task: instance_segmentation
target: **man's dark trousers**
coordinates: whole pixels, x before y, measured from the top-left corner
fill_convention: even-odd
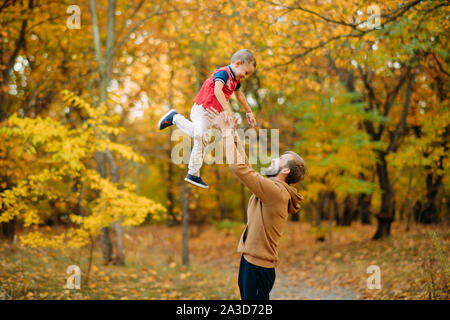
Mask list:
[[[241,258],[238,279],[238,283],[242,300],[269,300],[269,294],[272,288],[275,281],[275,268],[266,268],[254,265],[245,260],[242,254]]]

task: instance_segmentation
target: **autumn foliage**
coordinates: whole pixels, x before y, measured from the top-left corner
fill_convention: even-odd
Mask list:
[[[160,133],[156,126],[159,118],[171,108],[188,117],[195,96],[205,79],[218,67],[229,64],[232,53],[246,47],[256,55],[257,71],[241,87],[257,119],[258,131],[279,129],[280,151],[293,150],[306,159],[309,175],[297,188],[304,197],[301,211],[292,216],[280,251],[283,273],[302,282],[321,274],[358,293],[358,298],[391,298],[448,299],[448,222],[450,201],[449,162],[450,124],[448,49],[449,7],[448,1],[314,1],[158,0],[154,1],[84,0],[68,11],[71,1],[0,0],[0,234],[5,240],[0,248],[1,269],[0,287],[14,287],[9,281],[20,257],[46,256],[37,264],[53,263],[60,273],[74,253],[91,279],[85,284],[92,287],[77,298],[238,298],[236,287],[227,286],[234,268],[222,278],[217,276],[214,261],[223,266],[222,257],[235,261],[234,250],[245,219],[249,193],[223,164],[203,164],[202,177],[211,187],[208,191],[187,188],[184,180],[188,164],[174,164],[170,153],[180,140],[171,141],[172,128]],[[379,263],[390,269],[386,279],[391,293],[361,290],[363,266]],[[25,282],[26,274],[21,274],[16,298],[51,298],[50,289],[41,291]],[[96,282],[133,281],[133,291],[116,293]],[[157,295],[139,291],[139,271],[145,269],[144,283],[156,283]],[[201,279],[205,273],[208,294],[193,290],[189,278]],[[422,271],[419,276],[405,266],[407,275],[395,264],[404,258]],[[134,250],[149,260],[162,258],[162,265],[140,264]],[[178,265],[181,253],[192,256],[191,267]],[[298,241],[306,241],[302,249],[286,245],[300,233]],[[232,110],[245,120],[244,111],[232,97]],[[133,265],[131,274],[122,274],[117,265]],[[211,247],[202,248],[205,233],[211,237]],[[184,278],[171,283],[172,273],[183,274]],[[209,250],[233,253],[210,257]],[[257,158],[256,170],[269,166]],[[397,276],[401,277],[402,289],[392,284]],[[116,275],[100,274],[103,265]],[[68,298],[71,294],[60,292],[54,298]],[[356,260],[362,267],[347,267]],[[246,129],[250,126],[243,120],[239,127]],[[429,250],[429,256],[421,255],[420,250]],[[376,258],[385,251],[381,262]],[[306,275],[299,268],[311,270]],[[158,239],[148,240],[149,233]]]

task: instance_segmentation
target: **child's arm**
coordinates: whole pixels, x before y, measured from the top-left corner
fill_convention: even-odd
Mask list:
[[[239,90],[238,90],[234,92],[236,98],[238,102],[244,109],[246,113],[247,118],[251,126],[254,128],[256,127],[256,120],[248,103],[244,94]]]
[[[230,106],[227,100],[226,99],[224,94],[222,90],[224,83],[221,81],[215,81],[214,93],[220,104],[221,104],[223,108],[228,114],[231,118],[233,118],[233,114]]]

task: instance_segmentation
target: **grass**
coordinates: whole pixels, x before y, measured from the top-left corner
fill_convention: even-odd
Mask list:
[[[225,221],[216,225],[191,226],[189,242],[191,266],[181,266],[181,228],[157,225],[125,229],[126,266],[103,265],[98,243],[94,246],[93,263],[87,284],[86,280],[89,248],[61,251],[38,248],[33,249],[0,241],[0,299],[239,299],[237,276],[240,255],[236,252],[241,230],[245,227],[242,223]],[[449,266],[447,253],[450,235],[446,227],[420,226],[406,233],[405,226],[396,222],[392,224],[392,236],[382,241],[370,241],[376,226],[355,224],[347,228],[333,228],[331,244],[328,231],[323,242],[317,241],[309,223],[288,222],[279,244],[279,263],[277,273],[282,272],[293,285],[297,282],[323,290],[332,290],[336,287],[350,289],[358,293],[360,299],[448,299]],[[81,290],[66,289],[67,267],[74,264],[81,267]],[[381,272],[381,290],[369,290],[366,285],[369,276],[366,272],[368,265],[379,265]],[[293,289],[292,299],[298,299]]]
[[[238,288],[228,284],[233,283],[230,273],[224,273],[217,269],[200,265],[195,265],[188,267],[176,263],[171,255],[163,255],[157,250],[152,250],[145,245],[134,251],[129,240],[127,263],[123,266],[107,265],[102,265],[101,254],[97,247],[94,251],[93,262],[87,284],[88,254],[88,248],[77,250],[60,251],[38,248],[32,249],[2,242],[0,246],[0,299],[238,299]],[[69,276],[66,272],[68,265],[78,265],[81,269],[81,290],[66,289],[66,283]]]
[[[357,291],[359,299],[429,299],[430,277],[426,277],[423,267],[430,264],[435,267],[430,271],[435,279],[439,279],[435,284],[436,294],[433,298],[440,299],[449,299],[447,275],[449,271],[448,257],[449,229],[430,226],[420,226],[410,232],[405,232],[405,226],[397,222],[392,224],[392,236],[382,241],[372,241],[371,238],[375,232],[376,225],[369,225],[354,224],[349,228],[341,228],[332,232],[333,243],[331,247],[327,236],[324,242],[314,241],[314,234],[308,237],[307,229],[311,227],[307,225],[297,227],[288,224],[288,228],[298,229],[286,232],[292,236],[280,243],[280,268],[295,278],[319,289],[331,290],[335,286],[343,287]],[[371,290],[367,288],[367,278],[371,275],[366,272],[369,265],[376,265],[380,267],[381,273],[381,290]],[[434,234],[440,234],[439,247],[432,239]],[[295,246],[294,255],[287,248]],[[432,261],[437,261],[439,256],[439,266]]]

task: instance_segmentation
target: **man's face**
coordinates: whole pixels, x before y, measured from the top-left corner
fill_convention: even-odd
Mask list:
[[[266,169],[265,174],[268,176],[277,176],[280,171],[284,168],[286,168],[288,161],[293,159],[293,155],[286,153],[281,156],[281,157],[273,159],[270,166]]]
[[[234,73],[235,71],[236,80],[240,81],[241,80],[248,78],[255,70],[253,63],[245,62],[244,64],[241,60],[237,60],[233,69]]]

